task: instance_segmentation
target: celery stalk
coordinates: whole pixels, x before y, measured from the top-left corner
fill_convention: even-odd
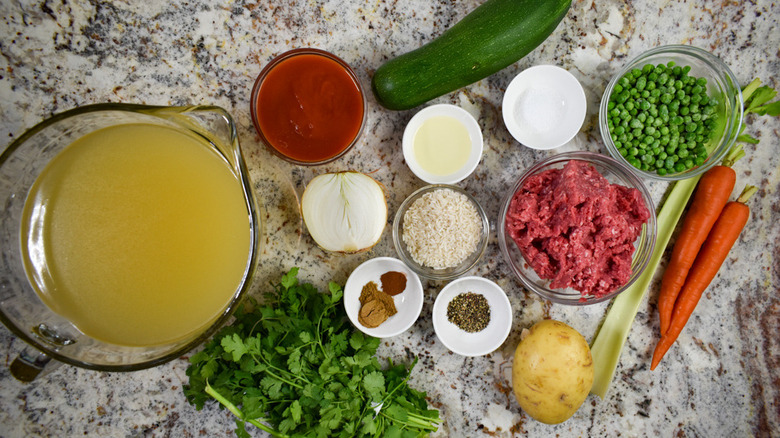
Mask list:
[[[673,233],[687,203],[693,192],[701,176],[696,176],[675,183],[657,217],[657,235],[654,251],[643,273],[630,287],[615,298],[609,310],[602,326],[592,344],[591,351],[594,367],[594,379],[591,393],[597,395],[603,399],[613,378],[620,355],[639,307],[653,278],[670,238]]]

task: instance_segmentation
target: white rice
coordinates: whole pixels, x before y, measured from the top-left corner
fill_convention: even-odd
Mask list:
[[[413,202],[403,216],[402,238],[415,262],[434,269],[444,269],[457,266],[465,260],[475,251],[482,232],[482,221],[475,206],[464,194],[448,189],[439,189],[425,194]]]

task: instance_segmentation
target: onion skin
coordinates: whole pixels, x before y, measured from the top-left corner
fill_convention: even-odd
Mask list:
[[[301,209],[304,221],[311,236],[317,245],[327,251],[343,253],[359,253],[372,248],[380,239],[387,222],[388,211],[384,187],[372,177],[356,171],[344,171],[319,175],[311,180],[304,191],[301,201]]]

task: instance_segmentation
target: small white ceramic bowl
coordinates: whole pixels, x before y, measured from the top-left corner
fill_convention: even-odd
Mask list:
[[[471,276],[461,278],[451,282],[441,290],[435,301],[433,309],[433,326],[439,340],[449,349],[455,353],[466,356],[480,356],[488,354],[500,347],[507,338],[512,326],[512,311],[510,302],[505,293],[496,283],[481,277]],[[457,295],[467,292],[471,292],[483,295],[489,303],[491,313],[489,325],[480,332],[473,333],[465,332],[447,319],[447,306]]]
[[[416,273],[408,268],[401,260],[389,257],[379,257],[368,260],[357,267],[350,275],[345,285],[343,302],[348,316],[353,325],[364,333],[372,337],[383,338],[395,336],[402,333],[411,327],[417,320],[421,312],[423,304],[423,289],[420,279]],[[393,297],[398,312],[376,328],[368,328],[359,323],[358,316],[360,308],[359,300],[363,287],[369,282],[373,280],[381,290],[381,275],[390,271],[401,272],[407,276],[406,290]]]
[[[427,107],[415,114],[406,126],[402,141],[403,155],[408,166],[417,177],[430,184],[454,184],[461,181],[470,175],[475,169],[480,161],[483,149],[483,138],[480,126],[474,117],[467,111],[457,106],[448,104],[438,104]],[[415,155],[415,136],[424,123],[432,118],[443,116],[453,118],[462,124],[468,134],[471,146],[469,155],[465,162],[456,170],[447,174],[439,174],[433,173],[423,167],[418,161]],[[446,149],[446,144],[441,148]]]
[[[503,97],[502,112],[504,122],[511,135],[520,143],[533,149],[546,150],[557,148],[569,142],[579,131],[585,119],[587,104],[584,91],[578,80],[569,72],[559,67],[551,65],[538,65],[527,69],[518,74],[510,83]]]

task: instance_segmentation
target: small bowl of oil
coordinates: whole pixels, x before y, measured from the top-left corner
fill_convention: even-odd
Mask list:
[[[458,106],[447,104],[437,104],[425,108],[414,115],[405,128],[402,142],[405,161],[414,174],[422,180],[430,184],[454,184],[468,177],[476,168],[481,158],[483,147],[483,139],[481,130],[477,121],[469,112]]]

